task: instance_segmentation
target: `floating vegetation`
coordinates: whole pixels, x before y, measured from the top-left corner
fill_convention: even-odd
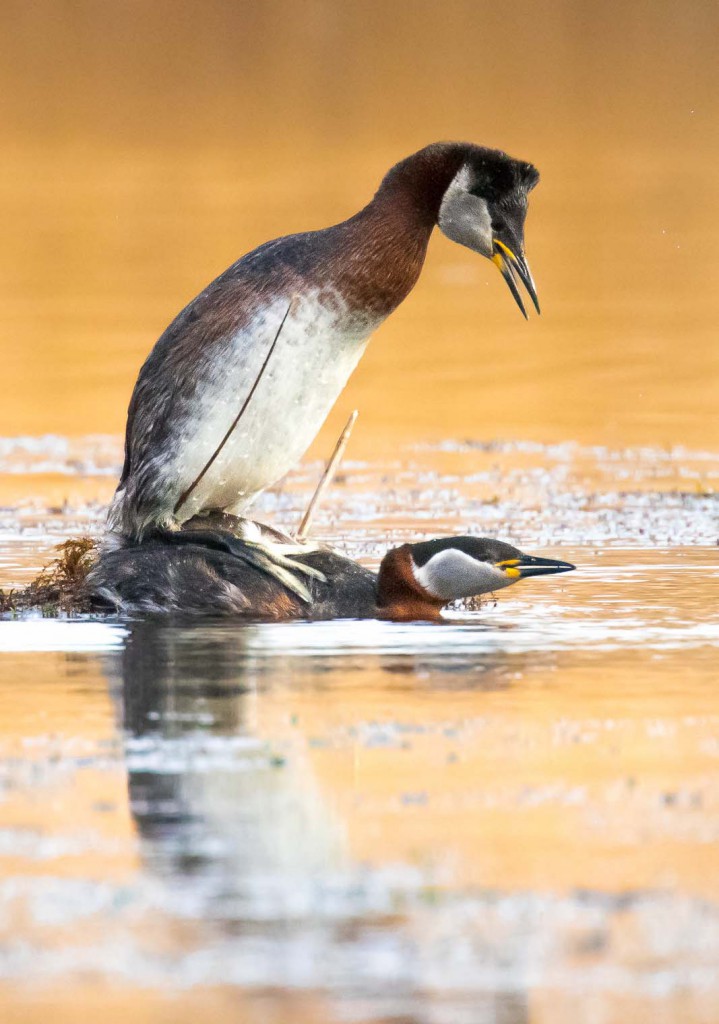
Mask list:
[[[96,559],[97,542],[89,537],[83,537],[68,540],[57,546],[58,556],[38,574],[27,587],[6,591],[0,590],[0,614],[13,614],[35,609],[47,616],[88,613],[96,609],[96,603],[85,591],[86,578]]]

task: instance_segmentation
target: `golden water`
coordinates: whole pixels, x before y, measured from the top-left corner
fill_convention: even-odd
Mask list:
[[[417,290],[380,331],[302,468],[260,510],[288,526],[297,522],[326,453],[352,407],[362,412],[344,470],[317,521],[316,534],[371,562],[395,540],[472,530],[578,562],[578,574],[528,583],[441,628],[348,624],[192,628],[31,621],[0,624],[0,1004],[3,1021],[104,1019],[171,1023],[205,1017],[253,1022],[418,1021],[444,1024],[655,1021],[714,1022],[719,1014],[719,899],[715,868],[719,838],[717,481],[719,477],[717,83],[713,3],[423,3],[79,4],[63,12],[49,2],[10,5],[0,66],[3,160],[0,169],[0,587],[26,581],[67,533],[98,532],[118,473],[125,408],[137,370],[159,332],[190,297],[241,253],[275,235],[328,224],[357,210],[393,161],[439,137],[498,145],[539,165],[543,180],[531,199],[526,242],[544,313],[524,323],[492,265],[436,236]]]

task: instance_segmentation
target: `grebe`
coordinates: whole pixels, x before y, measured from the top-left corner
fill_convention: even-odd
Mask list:
[[[221,274],[181,312],[160,337],[141,370],[129,405],[123,471],[108,517],[112,532],[135,541],[158,531],[177,530],[190,518],[211,510],[243,511],[265,487],[275,483],[299,460],[315,436],[366,347],[370,335],[410,292],[420,274],[431,232],[436,224],[447,237],[495,262],[523,313],[526,317],[516,278],[522,281],[539,312],[535,289],[524,253],[524,226],[529,192],[539,180],[535,167],[498,151],[466,143],[436,143],[401,161],[388,172],[371,202],[350,219],[327,229],[287,236],[258,247]]]
[[[233,554],[205,542],[176,545],[161,535],[104,552],[86,580],[90,594],[122,613],[182,613],[275,621],[299,619],[376,618],[397,621],[440,620],[442,608],[452,601],[496,591],[527,577],[567,572],[576,568],[571,563],[526,555],[508,543],[485,538],[461,536],[402,545],[386,553],[376,574],[348,558],[326,549],[314,549],[296,557],[317,574],[307,578],[307,596],[303,597],[255,564],[253,547],[248,546],[248,559],[242,557],[244,541],[237,539]]]

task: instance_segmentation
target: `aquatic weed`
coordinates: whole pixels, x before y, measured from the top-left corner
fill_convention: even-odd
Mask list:
[[[8,591],[0,590],[0,614],[13,614],[35,609],[41,611],[44,616],[53,616],[63,613],[81,613],[93,611],[93,605],[84,588],[86,578],[95,561],[98,542],[88,536],[68,540],[57,546],[58,556],[44,568],[27,587]]]

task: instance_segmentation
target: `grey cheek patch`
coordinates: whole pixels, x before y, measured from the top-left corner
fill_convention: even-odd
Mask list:
[[[414,567],[414,575],[422,587],[437,598],[446,601],[473,596],[494,591],[509,585],[514,581],[501,571],[488,563],[481,562],[458,550],[449,548],[436,554],[423,567]]]
[[[468,181],[466,169],[462,169],[455,177],[447,189],[440,208],[438,224],[443,234],[457,243],[463,245],[484,256],[491,258],[493,250],[491,219],[486,201],[482,198],[471,194],[467,190]]]

